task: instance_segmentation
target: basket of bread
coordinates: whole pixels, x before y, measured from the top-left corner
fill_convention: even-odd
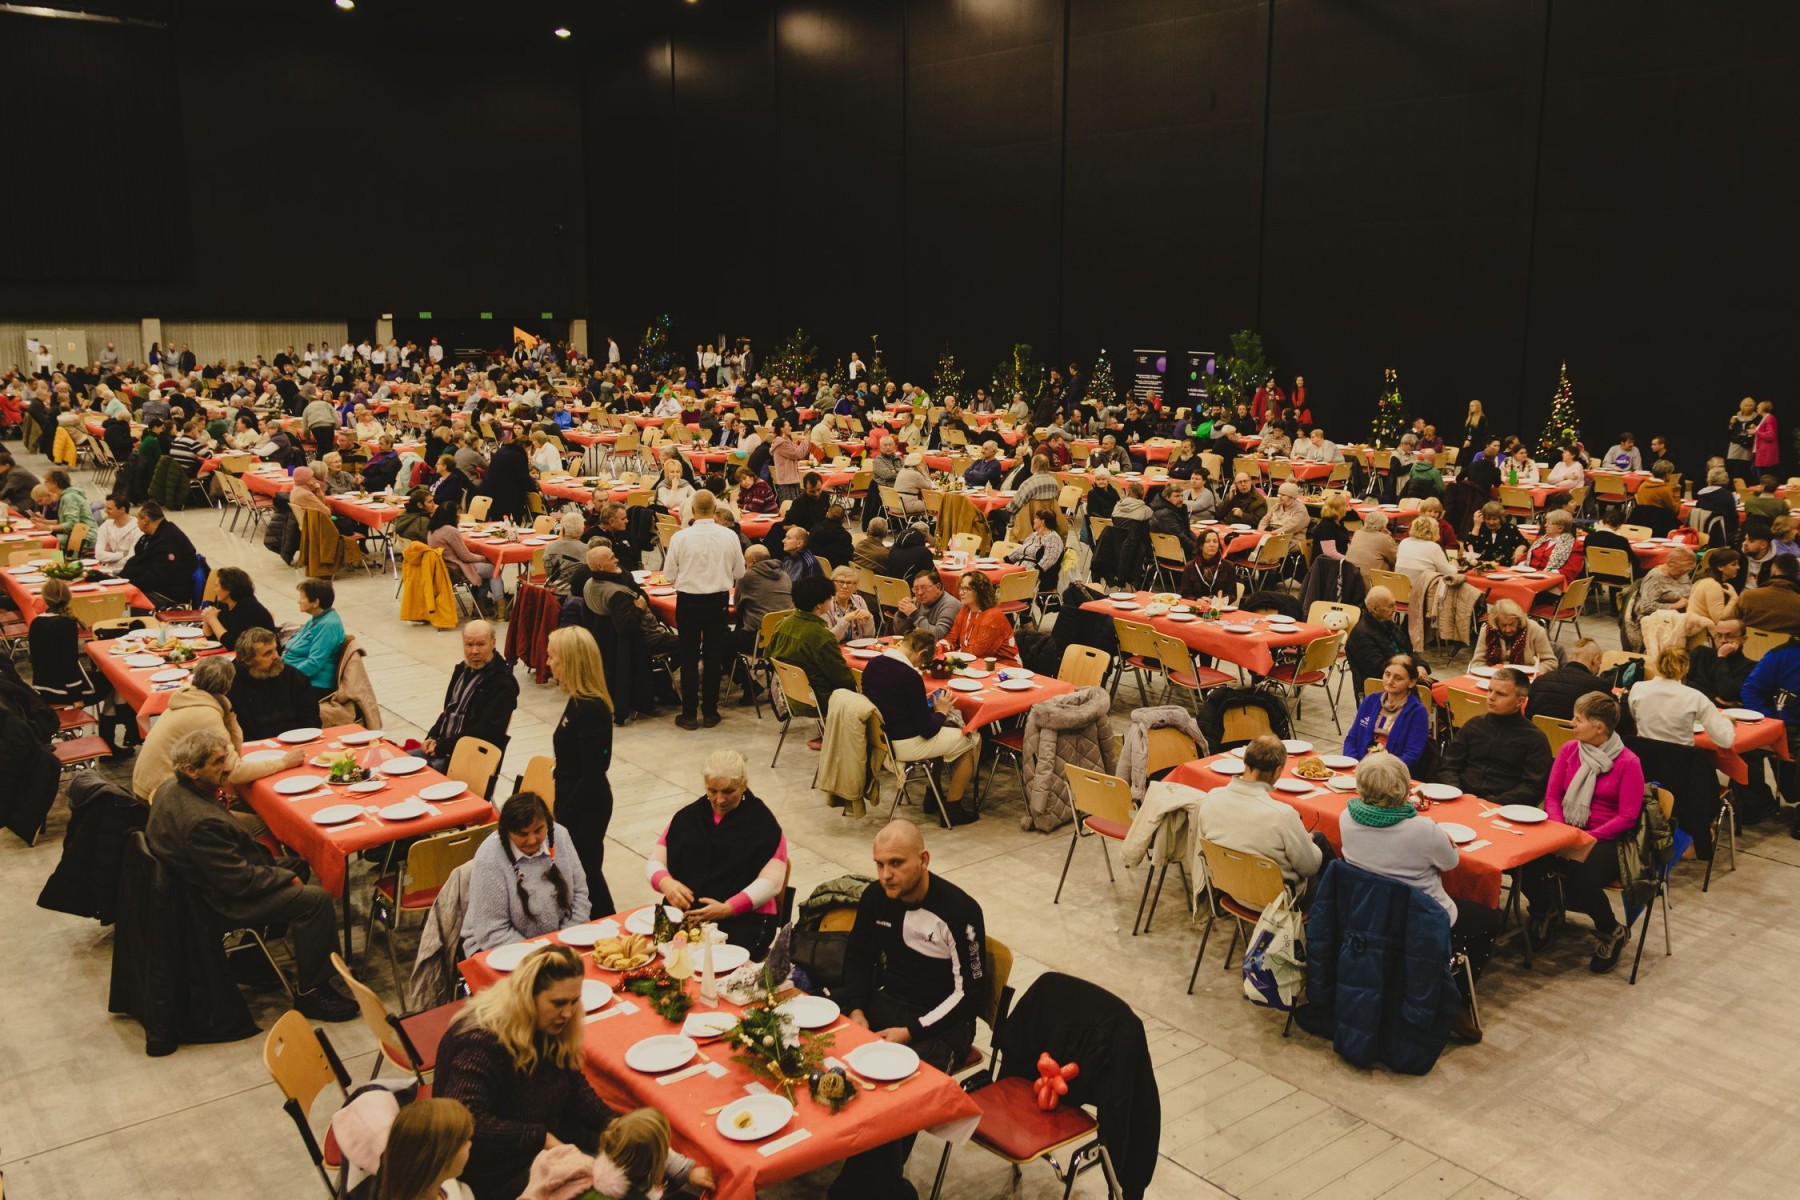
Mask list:
[[[593,962],[603,970],[628,972],[650,963],[656,956],[655,944],[649,936],[627,933],[616,937],[604,938],[595,943],[592,953]]]
[[[1321,758],[1315,755],[1303,758],[1294,766],[1293,772],[1297,777],[1313,781],[1324,781],[1330,779],[1334,773],[1330,768],[1325,765]]]

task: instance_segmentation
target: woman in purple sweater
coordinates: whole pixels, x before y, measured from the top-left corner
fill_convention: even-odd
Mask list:
[[[1597,842],[1582,862],[1553,856],[1544,860],[1548,870],[1527,882],[1534,941],[1543,946],[1553,930],[1557,914],[1551,875],[1561,876],[1567,908],[1590,916],[1598,938],[1589,969],[1602,974],[1616,967],[1627,928],[1616,919],[1605,888],[1619,876],[1617,841],[1635,833],[1643,805],[1645,784],[1641,762],[1616,734],[1620,705],[1607,693],[1590,692],[1576,700],[1573,715],[1575,739],[1565,743],[1556,757],[1548,782],[1544,806],[1549,817],[1589,832]]]

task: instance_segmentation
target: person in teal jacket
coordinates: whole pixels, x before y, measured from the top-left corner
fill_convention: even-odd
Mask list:
[[[1429,738],[1429,716],[1414,689],[1419,679],[1419,668],[1409,655],[1394,655],[1387,660],[1381,676],[1382,688],[1363,698],[1343,746],[1342,754],[1361,760],[1375,746],[1384,746],[1387,752],[1403,760],[1410,769],[1417,769]]]
[[[335,590],[329,579],[304,578],[298,584],[298,603],[301,611],[310,618],[288,643],[283,655],[284,661],[307,679],[317,696],[322,698],[335,690],[338,665],[346,639],[341,618],[334,610]]]

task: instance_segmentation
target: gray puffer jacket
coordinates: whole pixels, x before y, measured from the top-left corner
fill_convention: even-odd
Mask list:
[[[1021,829],[1050,832],[1071,820],[1073,815],[1070,785],[1058,762],[1109,774],[1114,773],[1117,759],[1110,719],[1111,697],[1105,688],[1093,686],[1045,700],[1030,708],[1023,737],[1021,772],[1029,811],[1021,820]]]

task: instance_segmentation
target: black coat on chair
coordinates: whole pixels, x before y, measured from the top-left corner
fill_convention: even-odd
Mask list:
[[[113,923],[117,912],[120,877],[129,835],[144,829],[149,810],[129,793],[91,771],[82,773],[69,786],[70,813],[61,860],[36,900],[39,907],[98,920],[104,925]]]
[[[1714,851],[1713,826],[1721,811],[1720,791],[1712,752],[1698,747],[1627,735],[1626,744],[1641,760],[1645,780],[1669,789],[1674,798],[1674,816],[1677,826],[1693,838],[1696,857],[1710,862]]]

